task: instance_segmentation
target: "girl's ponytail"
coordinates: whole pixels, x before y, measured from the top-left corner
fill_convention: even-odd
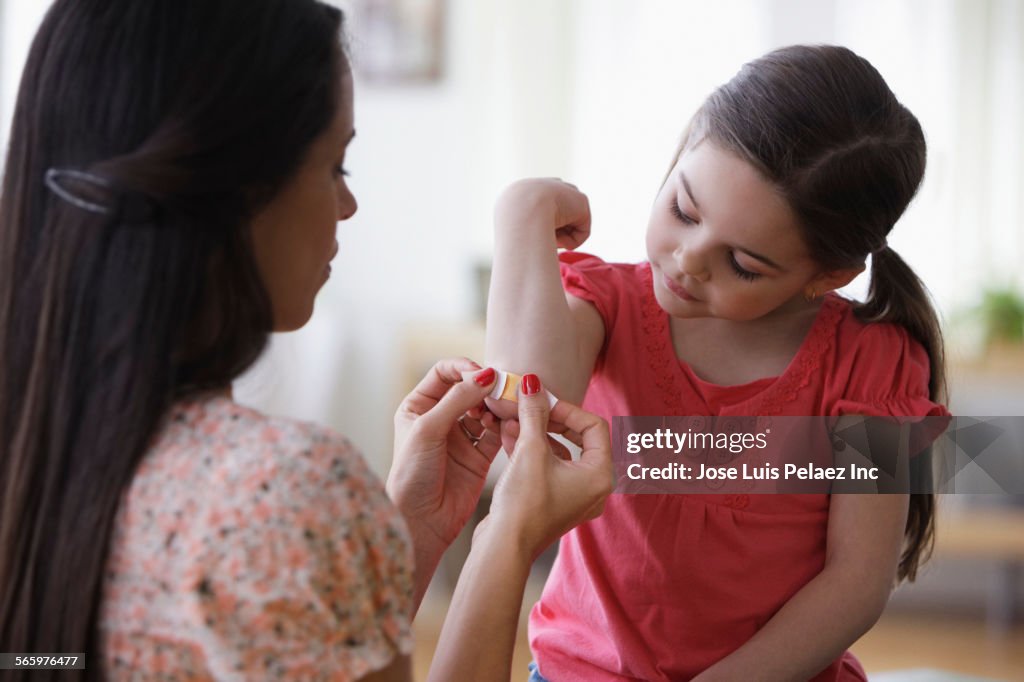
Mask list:
[[[858,317],[865,322],[890,322],[903,327],[926,349],[930,360],[931,372],[929,384],[929,398],[936,402],[944,402],[948,394],[945,378],[944,349],[938,315],[922,282],[908,265],[892,248],[886,246],[873,254],[868,298],[865,302],[856,306],[855,311]]]
[[[901,257],[887,245],[872,255],[871,276],[867,301],[854,307],[855,314],[864,322],[885,322],[901,325],[926,350],[930,361],[929,398],[936,402],[945,402],[948,393],[945,376],[944,351],[938,315],[922,282]],[[935,532],[935,494],[912,494],[904,536],[904,546],[897,572],[898,580],[914,580],[920,565],[927,561],[933,551]]]

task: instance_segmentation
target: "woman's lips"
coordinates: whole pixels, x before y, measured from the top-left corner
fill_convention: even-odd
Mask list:
[[[686,301],[693,302],[698,302],[698,300],[694,297],[681,285],[667,275],[664,275],[664,281],[666,288],[667,288],[678,297]]]
[[[339,245],[337,241],[335,241],[333,247],[329,260],[330,261],[334,259],[337,255],[339,251]],[[324,270],[326,278],[330,276],[332,269],[329,261],[325,266]]]

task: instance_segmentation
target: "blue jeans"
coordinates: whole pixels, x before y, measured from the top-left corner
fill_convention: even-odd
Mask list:
[[[528,667],[530,672],[530,676],[527,682],[548,682],[548,680],[541,675],[537,666],[536,662],[531,662]]]

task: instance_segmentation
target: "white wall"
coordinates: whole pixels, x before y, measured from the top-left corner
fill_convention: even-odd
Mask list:
[[[50,4],[49,0],[0,0],[0,146],[4,151],[6,156],[7,139],[21,72],[35,30]]]
[[[1024,255],[1022,180],[1024,176],[1024,85],[1024,2],[1003,0],[447,0],[445,75],[438,84],[411,86],[356,85],[356,137],[348,161],[360,213],[339,228],[341,250],[310,325],[298,333],[275,338],[272,352],[239,387],[239,398],[273,411],[325,421],[345,432],[367,451],[379,472],[386,469],[390,454],[392,410],[404,388],[400,352],[406,328],[415,323],[452,329],[473,317],[475,265],[489,256],[492,203],[503,185],[524,175],[556,175],[571,180],[591,195],[595,233],[587,248],[609,259],[640,260],[649,208],[683,126],[705,95],[749,60],[778,45],[800,42],[843,42],[872,61],[924,125],[929,141],[929,169],[921,193],[889,241],[921,274],[947,312],[976,298],[981,283],[1002,279],[1023,285],[1017,272]],[[0,110],[5,135],[21,60],[46,3],[42,0],[0,0]],[[353,51],[359,59],[360,27],[352,24]]]
[[[712,3],[689,0],[535,0],[516,2],[454,0],[450,1],[448,71],[440,86],[405,89],[358,88],[357,103],[359,138],[353,152],[354,182],[362,203],[360,215],[341,229],[343,252],[321,310],[337,318],[347,340],[331,373],[342,387],[325,417],[386,462],[390,413],[400,389],[396,354],[402,329],[410,319],[433,320],[440,326],[471,316],[473,262],[488,255],[491,205],[502,185],[522,175],[562,175],[590,194],[595,233],[585,248],[612,260],[643,259],[643,235],[650,206],[683,126],[704,97],[747,61],[775,47],[796,42],[844,43],[873,62],[924,126],[929,142],[929,168],[920,194],[890,237],[891,244],[923,276],[946,315],[975,301],[983,284],[1020,280],[1016,264],[1024,260],[1022,240],[1024,153],[1021,139],[1024,27],[1021,4],[1010,0],[730,0]],[[849,291],[863,294],[867,278],[861,278]]]
[[[336,426],[361,446],[381,473],[390,462],[391,418],[399,397],[411,387],[403,383],[401,348],[406,331],[415,326],[459,326],[474,317],[474,265],[489,261],[492,202],[502,186],[523,175],[566,173],[568,91],[566,84],[568,5],[553,8],[546,0],[506,3],[454,0],[448,3],[445,76],[439,84],[411,86],[382,86],[356,81],[356,137],[346,162],[361,209],[339,229],[340,250],[331,280],[321,294],[315,323],[296,334],[275,338],[275,350],[237,387],[240,398],[277,412],[314,417]],[[352,23],[353,59],[359,60],[359,25]]]

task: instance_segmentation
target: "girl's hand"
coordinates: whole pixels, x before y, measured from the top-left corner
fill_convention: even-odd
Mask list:
[[[554,231],[557,246],[572,250],[583,244],[590,234],[591,217],[588,198],[574,186],[555,178],[522,179],[509,186],[498,199],[495,210],[495,224],[497,230],[521,230],[524,226]]]
[[[463,358],[439,361],[402,403],[395,414],[395,436],[394,459],[386,484],[387,494],[403,514],[412,535],[416,553],[418,586],[424,590],[441,555],[463,528],[476,507],[491,463],[500,447],[500,437],[494,432],[493,415],[476,412],[478,419],[465,414],[472,408],[478,407],[494,383],[496,373],[491,369],[482,370],[475,362]],[[478,370],[473,380],[463,381],[461,372]]]
[[[516,440],[509,464],[496,486],[489,516],[478,530],[514,540],[527,555],[534,558],[559,537],[583,521],[597,517],[603,509],[605,499],[615,486],[608,426],[604,420],[562,400],[550,410],[536,375],[527,375],[521,384],[518,406],[518,422],[503,422],[502,431],[507,441]],[[564,449],[554,450],[549,435],[549,417],[558,424],[563,435],[582,447],[582,455],[578,461],[569,460]],[[528,395],[523,390],[532,383],[535,391]]]

